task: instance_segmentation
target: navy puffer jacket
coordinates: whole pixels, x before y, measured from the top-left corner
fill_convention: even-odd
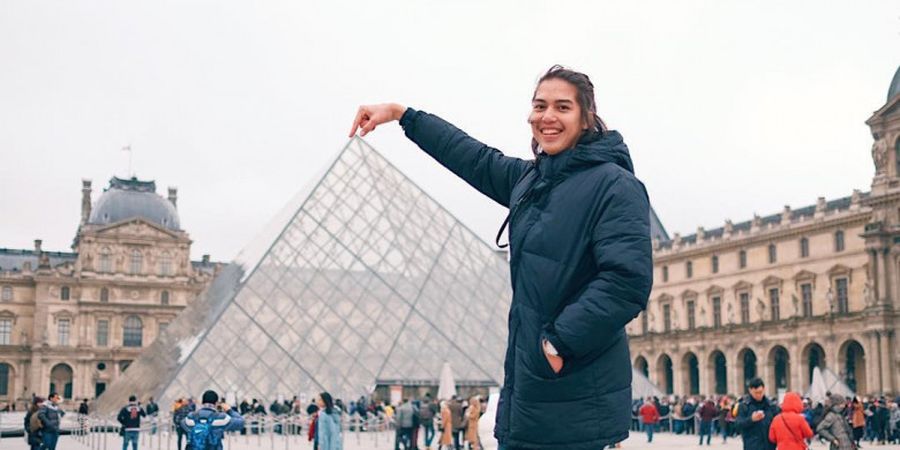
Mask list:
[[[587,134],[572,148],[553,156],[543,155],[535,162],[506,156],[476,140],[434,115],[408,109],[400,120],[407,136],[426,152],[477,189],[510,210],[510,263],[513,298],[508,320],[509,332],[504,381],[495,429],[496,438],[509,447],[544,449],[595,449],[624,440],[629,435],[631,395],[631,367],[625,325],[645,308],[652,284],[652,262],[649,219],[649,201],[643,184],[635,177],[628,150],[619,133]],[[542,352],[541,339],[548,339],[565,359],[561,373],[554,373]]]

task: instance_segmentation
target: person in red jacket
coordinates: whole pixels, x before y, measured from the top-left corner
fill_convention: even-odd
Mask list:
[[[647,434],[648,442],[652,442],[654,429],[660,418],[658,410],[651,397],[647,397],[644,403],[639,410],[643,426]]]
[[[802,414],[803,408],[802,400],[798,394],[793,392],[788,392],[785,396],[781,406],[782,412],[773,418],[769,432],[769,440],[776,444],[777,450],[807,450],[807,445],[806,440],[813,436],[813,432]]]

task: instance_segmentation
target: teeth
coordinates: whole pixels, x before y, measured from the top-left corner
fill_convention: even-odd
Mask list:
[[[542,133],[546,135],[555,135],[560,133],[560,131],[558,130],[543,130]]]

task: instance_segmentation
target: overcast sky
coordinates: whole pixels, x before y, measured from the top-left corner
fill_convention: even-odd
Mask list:
[[[45,249],[68,251],[79,222],[81,178],[93,179],[95,201],[112,175],[127,176],[128,160],[121,147],[131,144],[136,176],[156,180],[159,194],[168,186],[178,186],[181,223],[193,239],[193,257],[208,253],[216,260],[230,260],[344,143],[357,104],[393,101],[436,113],[485,142],[513,155],[529,155],[530,130],[525,122],[536,78],[555,62],[589,73],[596,87],[600,115],[623,134],[655,208],[670,234],[720,226],[727,217],[735,221],[815,203],[817,197],[837,198],[869,188],[873,171],[870,153],[872,138],[864,121],[885,103],[888,86],[900,62],[900,1],[829,2],[637,1],[326,1],[65,1],[5,0],[0,3],[0,248],[31,248],[33,239],[43,238]],[[368,135],[367,140],[482,237],[490,242],[506,212],[439,167],[406,139],[394,123]]]

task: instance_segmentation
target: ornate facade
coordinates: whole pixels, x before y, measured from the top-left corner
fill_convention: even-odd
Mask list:
[[[870,193],[855,191],[849,197],[828,201],[821,197],[815,205],[797,209],[786,206],[782,212],[741,223],[728,222],[713,231],[699,228],[694,235],[654,241],[655,282],[647,310],[629,325],[633,366],[648,375],[664,392],[678,394],[743,394],[746,380],[761,375],[772,395],[788,390],[803,392],[810,386],[813,367],[829,368],[859,394],[900,394],[900,343],[897,336],[900,304],[900,68],[890,87],[887,103],[867,121],[875,141],[872,149],[875,171]]]
[[[90,180],[83,181],[80,225],[73,244],[73,252],[46,252],[38,239],[33,250],[0,249],[0,403],[13,404],[20,408],[35,394],[45,396],[54,389],[67,400],[96,397],[105,390],[175,317],[210,281],[218,268],[206,256],[199,262],[189,261],[191,239],[180,227],[176,208],[177,191],[170,187],[168,199],[157,195],[152,181],[113,178],[104,193],[92,205]]]

